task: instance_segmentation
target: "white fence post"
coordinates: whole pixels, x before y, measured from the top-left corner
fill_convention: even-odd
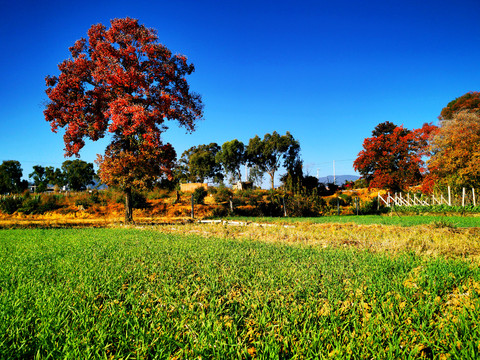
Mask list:
[[[423,206],[442,205],[445,204],[452,207],[452,191],[450,186],[448,186],[448,199],[441,194],[437,197],[433,193],[432,196],[423,196],[417,197],[417,194],[413,194],[407,193],[405,197],[402,193],[396,192],[392,194],[387,191],[385,199],[379,192],[377,196],[379,206],[383,202],[387,207],[396,206],[414,206],[418,205]],[[462,195],[462,206],[465,207],[468,201],[467,200],[466,188],[463,188]],[[472,187],[472,197],[473,199],[471,203],[473,206],[477,206],[476,196],[475,192],[475,188]]]

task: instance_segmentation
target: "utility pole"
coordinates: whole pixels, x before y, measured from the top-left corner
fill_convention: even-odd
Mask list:
[[[334,176],[333,184],[336,185],[336,181],[335,166],[335,160],[333,160],[333,178]]]
[[[319,180],[319,168],[317,168],[317,180]]]

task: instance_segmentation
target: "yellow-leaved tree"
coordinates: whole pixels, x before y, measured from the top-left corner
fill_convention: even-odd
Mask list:
[[[480,115],[476,112],[469,110],[463,110],[454,114],[450,120],[442,120],[438,130],[431,140],[431,148],[432,156],[428,162],[428,166],[431,174],[435,179],[436,184],[441,185],[449,185],[455,188],[468,187],[478,187],[480,184]]]

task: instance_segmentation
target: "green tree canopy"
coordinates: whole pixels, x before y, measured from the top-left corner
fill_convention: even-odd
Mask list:
[[[28,185],[26,181],[21,179],[23,174],[20,162],[15,160],[5,160],[0,166],[0,194],[15,193],[19,193],[27,189]]]
[[[223,144],[221,148],[216,155],[216,161],[223,167],[225,174],[231,178],[232,182],[240,181],[242,177],[241,172],[241,165],[245,163],[245,146],[240,140],[234,139],[235,140],[228,141]]]
[[[53,166],[50,166],[45,168],[46,180],[47,178],[48,184],[53,185],[60,187],[66,185],[66,181],[65,176],[61,169],[52,167]]]
[[[179,162],[180,163],[181,179],[193,182],[204,182],[209,179],[215,182],[219,182],[223,180],[223,176],[220,165],[216,160],[216,155],[220,150],[220,146],[216,143],[209,143],[211,144],[194,146],[183,152]]]
[[[34,167],[33,165],[33,172],[29,174],[29,178],[33,179],[34,184],[36,188],[35,191],[38,192],[43,192],[47,190],[48,183],[48,179],[46,175],[46,170],[43,166],[39,165],[35,165]]]
[[[67,160],[62,164],[62,168],[65,180],[71,190],[78,191],[85,190],[88,185],[93,185],[95,184],[94,180],[95,174],[94,168],[92,163],[88,163],[78,159],[73,160]]]
[[[254,165],[249,168],[248,175],[248,181],[252,182],[255,186],[260,187],[262,186],[263,181],[265,172],[261,169],[260,170],[259,166]]]
[[[249,141],[246,151],[246,156],[249,166],[256,166],[261,170],[269,174],[271,182],[271,188],[274,189],[274,175],[283,164],[288,170],[292,170],[299,161],[299,156],[300,146],[298,141],[294,139],[292,135],[288,132],[284,135],[280,135],[275,131],[271,134],[265,134],[263,140],[257,135]]]

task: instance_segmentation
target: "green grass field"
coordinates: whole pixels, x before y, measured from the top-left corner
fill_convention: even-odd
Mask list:
[[[353,223],[363,225],[380,224],[384,225],[411,226],[435,224],[444,225],[455,227],[480,227],[480,216],[458,216],[454,215],[450,216],[432,215],[406,215],[402,214],[396,215],[387,216],[373,215],[361,215],[357,216],[353,215],[330,216],[303,218],[295,217],[264,217],[260,218],[256,217],[231,217],[230,220],[241,221],[259,222],[282,223],[302,222],[315,224],[332,223]]]
[[[125,229],[31,229],[27,230],[0,230],[0,358],[5,359],[86,359],[170,359],[216,358],[305,359],[327,358],[346,359],[412,359],[422,357],[440,359],[474,359],[480,357],[480,270],[472,260],[419,257],[411,252],[394,255],[350,248],[334,248],[311,245],[290,245],[249,240],[209,239],[198,236],[167,235],[155,230]]]

